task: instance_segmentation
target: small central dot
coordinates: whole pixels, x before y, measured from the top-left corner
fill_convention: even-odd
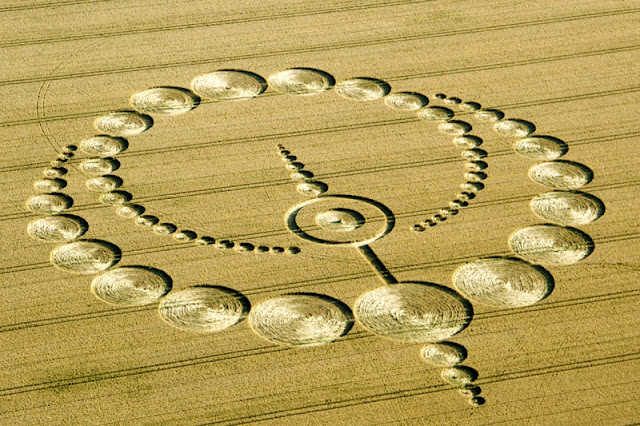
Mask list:
[[[359,212],[348,209],[337,208],[320,213],[316,216],[315,220],[318,225],[328,230],[339,232],[351,232],[361,227],[365,223],[365,219]]]

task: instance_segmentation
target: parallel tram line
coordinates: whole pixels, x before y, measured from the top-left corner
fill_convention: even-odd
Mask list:
[[[71,6],[75,5],[90,4],[112,2],[115,0],[68,0],[66,1],[61,1],[49,3],[44,3],[27,5],[13,6],[0,7],[0,13],[8,12],[21,11],[28,11],[40,9],[49,9],[57,7]]]
[[[344,408],[384,401],[418,396],[450,389],[447,385],[436,385],[424,386],[414,388],[352,398],[334,402],[312,404],[305,406],[275,411],[242,417],[237,417],[232,420],[223,420],[203,424],[210,425],[237,425],[251,422],[281,419],[304,414],[324,412]],[[640,360],[640,353],[635,352],[623,354],[571,363],[567,363],[524,370],[509,372],[484,378],[477,381],[478,384],[487,384],[520,379],[526,377],[539,376],[579,370]]]
[[[517,314],[524,314],[541,311],[602,302],[620,299],[627,299],[640,296],[640,289],[635,289],[603,294],[556,301],[548,301],[543,304],[519,309],[518,311],[506,310],[499,310],[475,315],[475,319],[488,319]],[[145,306],[141,307],[121,308],[56,317],[5,325],[0,326],[0,333],[8,332],[37,327],[81,321],[126,314],[155,310],[155,307]],[[365,271],[357,273],[345,274],[329,278],[305,280],[244,292],[249,296],[257,294],[278,291],[291,291],[319,285],[333,284],[357,279],[370,278],[375,278],[375,273],[370,271]],[[395,272],[404,272],[423,269],[429,267],[436,267],[449,266],[473,259],[477,256],[466,256],[442,261],[419,263],[391,269]],[[497,256],[507,254],[505,252],[488,254]]]
[[[245,18],[230,18],[211,21],[181,24],[165,25],[154,27],[125,29],[107,32],[96,32],[88,34],[79,34],[56,37],[48,37],[26,40],[16,40],[0,43],[0,48],[37,45],[44,44],[107,38],[143,34],[161,33],[175,31],[205,28],[236,24],[241,24],[291,18],[314,16],[337,13],[366,10],[434,2],[436,0],[398,0],[367,4],[356,4],[313,10],[287,11]],[[630,9],[595,13],[591,15],[614,16],[620,14],[630,13]],[[78,0],[69,2],[62,2],[58,5],[94,3],[96,1],[86,0]],[[9,10],[24,10],[28,7],[15,7]],[[4,11],[10,8],[0,8],[0,13]],[[105,2],[114,0],[99,0]],[[42,8],[37,6],[33,8]]]
[[[237,61],[325,51],[361,47],[373,46],[443,37],[447,37],[465,34],[472,34],[503,29],[517,28],[523,26],[540,25],[546,21],[532,21],[525,23],[486,27],[464,30],[393,37],[387,37],[362,41],[346,42],[278,50],[268,52],[234,55],[223,57],[170,62],[81,72],[73,72],[51,76],[36,76],[27,78],[11,79],[0,81],[0,86],[34,83],[49,80],[55,81],[126,73],[131,72],[177,68],[186,66],[209,65],[217,63],[227,63]],[[452,69],[398,76],[389,80],[404,80],[480,71],[490,70],[573,59],[634,51],[639,49],[640,45],[631,45],[618,47],[580,52],[517,61],[513,61]]]
[[[429,267],[452,265],[462,262],[469,261],[477,258],[479,256],[476,255],[438,261],[428,262],[410,265],[399,266],[392,268],[392,272],[402,272],[418,270]],[[305,287],[322,283],[340,282],[349,279],[368,277],[376,275],[372,272],[367,272],[344,276],[335,277],[331,279],[315,280],[313,284],[308,283],[304,281],[295,283],[294,285],[276,286],[278,290]],[[167,245],[123,252],[128,256],[143,255],[198,247],[187,243],[176,245]],[[0,275],[21,272],[51,268],[50,262],[42,262],[33,264],[12,266],[0,268]],[[614,242],[633,240],[640,238],[640,232],[636,233],[627,233],[619,235],[594,238],[598,244]],[[510,252],[506,251],[488,254],[484,254],[484,256],[502,256],[509,255]],[[253,292],[245,292],[251,294],[257,292],[264,292],[277,290],[271,287],[265,287],[261,289]]]
[[[269,347],[244,350],[193,359],[176,361],[107,372],[96,375],[73,378],[68,380],[52,381],[0,390],[0,396],[6,396],[56,388],[62,386],[75,385],[157,372],[249,356],[257,356],[286,351],[288,348],[278,348]],[[386,392],[383,394],[367,395],[334,402],[310,405],[254,415],[215,423],[235,424],[246,421],[277,419],[313,412],[318,412],[381,401],[415,396],[450,389],[445,384]],[[526,377],[555,373],[631,361],[640,360],[640,353],[634,353],[617,355],[601,358],[526,370],[509,372],[483,378],[479,383],[493,383],[508,380],[516,380]],[[128,254],[142,254],[153,253],[164,250],[171,250],[166,246],[129,252]],[[399,272],[424,268],[425,263],[417,265],[405,265],[394,269]],[[623,238],[638,238],[633,235],[613,236],[606,237],[599,241],[619,241]],[[461,259],[447,259],[446,261],[430,262],[438,265],[457,264]],[[369,333],[356,333],[342,340],[350,340],[368,337]],[[379,172],[381,168],[373,168],[360,173]],[[369,273],[351,274],[366,277],[375,274]],[[274,290],[271,288],[257,290],[255,293]],[[624,297],[637,296],[625,291]],[[551,309],[543,304],[538,310]],[[50,84],[54,79],[46,80],[44,84]],[[613,299],[599,298],[595,302]],[[187,196],[180,193],[173,198]],[[62,323],[67,321],[58,321],[45,324]],[[39,116],[37,123],[43,125]],[[336,176],[349,176],[344,174],[336,174]],[[393,165],[390,170],[396,170]],[[506,253],[496,253],[501,256]]]
[[[0,390],[0,397],[54,388],[64,386],[75,385],[151,373],[173,369],[229,360],[249,356],[257,356],[291,350],[291,348],[283,347],[265,347],[240,350],[226,353],[168,362],[113,371],[91,376],[82,376],[66,380],[51,381],[13,387]],[[539,368],[484,377],[478,383],[492,383],[529,377],[533,375],[546,374],[545,371],[553,370],[558,371],[567,371],[577,368],[584,368],[599,365],[605,365],[611,362],[623,362],[640,359],[640,351],[629,354],[606,357],[601,359],[576,362],[554,366]],[[344,337],[341,342],[371,337],[371,332],[357,332]],[[619,297],[630,297],[629,292],[620,292]],[[447,385],[435,385],[435,388],[449,389]],[[122,313],[133,309],[118,309],[118,313]],[[571,301],[558,302],[565,307]],[[638,296],[639,291],[634,291],[632,296]],[[490,314],[483,316],[484,319],[491,318]],[[614,297],[607,297],[606,300],[612,300]],[[132,311],[144,310],[139,308]],[[596,298],[595,302],[602,301]]]

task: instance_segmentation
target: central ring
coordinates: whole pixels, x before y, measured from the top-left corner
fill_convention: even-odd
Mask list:
[[[395,224],[395,219],[390,209],[377,201],[362,197],[349,195],[325,195],[309,200],[295,206],[286,214],[285,219],[288,229],[300,238],[316,243],[337,246],[360,246],[367,245],[381,238],[390,232]]]

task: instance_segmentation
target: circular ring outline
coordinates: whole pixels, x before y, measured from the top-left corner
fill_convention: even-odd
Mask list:
[[[391,232],[395,225],[395,217],[390,209],[381,203],[377,201],[367,198],[358,196],[339,194],[335,195],[323,195],[306,201],[295,206],[288,211],[285,216],[285,221],[289,230],[298,237],[305,240],[321,244],[326,244],[338,247],[358,247],[367,245],[381,238]],[[298,225],[296,221],[297,214],[305,207],[309,205],[323,200],[329,198],[347,199],[366,203],[375,207],[381,211],[386,218],[386,226],[376,235],[366,240],[353,242],[343,242],[326,240],[312,236],[304,232]]]

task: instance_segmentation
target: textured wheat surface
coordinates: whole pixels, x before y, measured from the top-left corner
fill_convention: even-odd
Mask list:
[[[0,123],[1,129],[0,196],[0,424],[295,424],[306,425],[593,424],[614,425],[640,422],[638,403],[640,264],[638,260],[640,159],[640,79],[640,2],[632,0],[515,1],[511,0],[239,1],[169,0],[4,0],[0,6]],[[604,215],[579,228],[593,240],[593,252],[575,264],[544,266],[553,276],[553,292],[534,306],[507,308],[473,303],[473,317],[468,327],[449,339],[467,349],[466,365],[475,368],[486,404],[474,408],[420,356],[422,345],[389,340],[371,333],[357,319],[346,335],[327,345],[282,346],[258,336],[246,319],[220,332],[205,334],[173,327],[161,319],[156,304],[122,307],[103,302],[92,293],[93,275],[74,274],[50,264],[50,253],[57,244],[29,237],[26,227],[40,216],[25,205],[42,173],[64,148],[95,135],[94,119],[107,113],[130,108],[131,95],[159,85],[187,88],[196,76],[222,69],[247,70],[264,78],[291,67],[316,68],[340,81],[357,77],[381,79],[393,90],[422,93],[438,106],[437,93],[456,97],[534,124],[536,133],[564,140],[569,150],[562,159],[589,167],[593,179],[580,189],[603,201]],[[120,216],[87,187],[77,159],[72,159],[63,192],[75,200],[69,212],[90,225],[83,239],[108,241],[123,252],[119,266],[143,266],[160,270],[172,280],[173,290],[196,286],[219,286],[241,293],[252,306],[289,293],[312,293],[352,309],[360,296],[385,284],[357,249],[303,241],[288,230],[284,215],[309,197],[299,193],[277,151],[282,145],[335,194],[355,195],[381,203],[393,212],[396,228],[370,246],[389,273],[402,282],[427,282],[453,289],[452,275],[461,265],[488,256],[513,256],[507,241],[516,230],[547,222],[530,210],[530,199],[552,190],[529,179],[528,169],[538,162],[513,152],[514,138],[505,137],[469,113],[459,118],[472,124],[487,153],[485,188],[459,213],[419,233],[408,230],[447,205],[460,190],[466,170],[458,149],[435,123],[417,119],[415,113],[390,109],[382,100],[363,102],[345,99],[334,90],[310,96],[279,95],[270,87],[261,97],[243,101],[204,102],[186,114],[156,117],[150,130],[129,138],[129,148],[118,157],[121,186],[152,214],[182,230],[253,243],[254,253],[195,245],[187,232],[177,241]],[[300,247],[300,254],[258,254],[258,247]]]

